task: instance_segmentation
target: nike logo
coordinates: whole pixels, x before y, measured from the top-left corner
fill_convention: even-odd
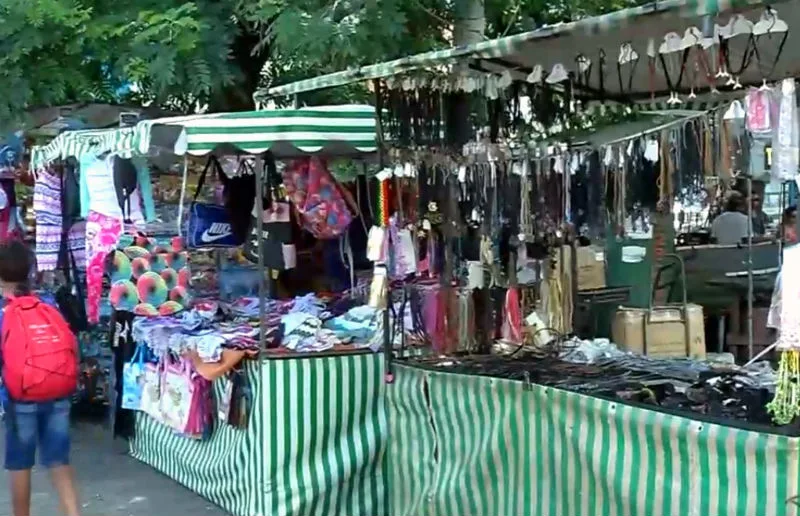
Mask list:
[[[230,236],[232,233],[230,224],[224,223],[212,223],[210,227],[203,232],[201,236],[201,241],[208,243],[216,241]]]

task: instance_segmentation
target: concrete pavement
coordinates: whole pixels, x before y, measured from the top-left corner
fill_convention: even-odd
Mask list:
[[[121,440],[113,441],[109,430],[98,424],[82,422],[74,424],[72,459],[76,471],[85,516],[166,516],[181,515],[204,516],[225,516],[229,514],[149,467],[127,456],[127,443]],[[32,504],[32,516],[55,516],[60,514],[57,497],[50,485],[46,471],[34,469]],[[8,488],[7,474],[3,470],[0,488],[0,516],[12,516]],[[0,438],[0,448],[4,441]]]

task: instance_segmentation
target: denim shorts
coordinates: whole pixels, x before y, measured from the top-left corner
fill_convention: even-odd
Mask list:
[[[70,444],[70,414],[71,402],[68,398],[51,402],[35,403],[20,403],[6,404],[5,424],[6,432],[5,469],[15,471],[31,469],[35,462],[37,445],[39,449],[39,462],[42,467],[50,468],[69,464]]]

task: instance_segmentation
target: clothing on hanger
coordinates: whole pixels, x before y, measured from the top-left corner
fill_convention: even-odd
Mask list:
[[[114,355],[112,381],[113,387],[111,391],[114,398],[110,404],[110,415],[114,437],[133,438],[135,425],[135,411],[122,409],[122,372],[125,363],[131,360],[137,347],[132,335],[132,331],[134,316],[132,312],[113,310],[111,317],[109,336],[110,347]]]
[[[90,211],[109,217],[123,219],[123,210],[120,204],[125,204],[124,219],[135,225],[141,225],[146,221],[142,211],[142,202],[140,188],[134,188],[130,191],[118,191],[118,186],[138,184],[138,178],[139,172],[132,165],[120,171],[121,159],[113,154],[101,159],[91,155],[84,155],[80,161],[81,215],[88,218]],[[137,177],[131,181],[121,181],[120,174],[133,174]],[[117,171],[115,180],[115,165]]]
[[[102,294],[103,277],[105,270],[105,259],[107,254],[115,249],[123,230],[123,225],[121,219],[90,211],[86,224],[87,290],[87,316],[90,323],[99,323],[99,307]]]
[[[773,178],[782,181],[795,180],[798,176],[798,165],[800,165],[800,133],[798,113],[796,101],[795,79],[787,79],[782,82],[778,92],[779,98],[778,125],[773,134],[773,161],[772,172]]]

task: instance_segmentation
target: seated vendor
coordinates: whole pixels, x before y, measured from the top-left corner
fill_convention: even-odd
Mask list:
[[[752,220],[745,214],[746,204],[744,196],[739,192],[733,191],[728,196],[725,203],[725,211],[716,217],[712,223],[711,232],[711,236],[718,244],[725,245],[732,245],[741,243],[743,239],[747,238],[749,233],[752,232]]]
[[[770,217],[764,212],[761,198],[757,193],[753,192],[751,193],[752,211],[752,224],[754,236],[762,236],[766,235],[768,226],[770,225],[771,221]],[[745,206],[745,212],[748,210]]]

